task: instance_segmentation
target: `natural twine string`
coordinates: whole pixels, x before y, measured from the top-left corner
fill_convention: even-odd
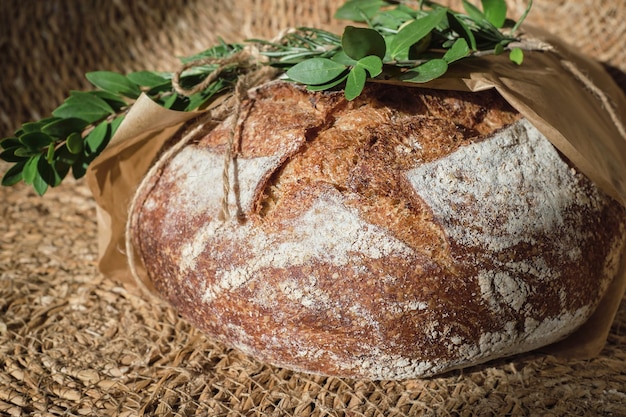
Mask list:
[[[229,57],[223,58],[207,58],[185,64],[173,77],[173,85],[178,94],[191,95],[203,90],[224,71],[234,65],[243,73],[238,79],[233,92],[218,106],[210,110],[193,129],[188,132],[174,145],[162,154],[145,175],[139,185],[131,201],[125,231],[125,248],[130,272],[139,289],[153,297],[157,295],[146,285],[138,272],[134,249],[131,236],[136,220],[134,214],[139,202],[139,196],[143,194],[151,183],[151,179],[176,155],[188,144],[205,132],[205,128],[210,124],[221,122],[231,115],[233,120],[230,127],[226,151],[224,157],[224,166],[222,174],[224,194],[222,200],[221,211],[218,217],[223,223],[230,219],[228,199],[231,188],[229,173],[230,165],[238,150],[240,133],[238,128],[243,100],[247,97],[248,90],[272,79],[276,76],[277,70],[263,64],[255,48],[247,48]],[[183,89],[179,82],[181,74],[190,67],[217,63],[217,68],[200,84],[190,89]]]
[[[218,78],[221,73],[230,68],[235,68],[243,73],[238,79],[233,93],[223,108],[222,114],[228,112],[233,114],[234,121],[229,131],[227,146],[224,156],[224,166],[222,174],[223,186],[223,194],[220,213],[218,219],[224,222],[231,218],[228,201],[231,189],[230,177],[229,173],[231,164],[236,156],[239,140],[240,130],[238,126],[242,102],[246,96],[247,90],[259,84],[272,78],[277,74],[278,70],[263,64],[266,60],[253,45],[247,45],[244,49],[228,57],[219,58],[213,57],[205,57],[188,63],[181,67],[173,76],[172,85],[176,92],[185,96],[189,96],[205,90],[208,86]],[[212,72],[200,83],[189,89],[183,88],[180,84],[180,78],[184,72],[190,68],[202,65],[217,65],[216,69]]]
[[[234,119],[233,124],[229,130],[227,146],[224,156],[224,166],[222,174],[223,186],[223,193],[221,209],[218,219],[224,222],[230,218],[229,203],[229,195],[231,190],[230,177],[230,165],[236,156],[239,149],[239,145],[241,132],[239,122],[241,111],[241,104],[246,95],[247,91],[252,85],[253,79],[259,75],[257,72],[245,75],[237,81],[233,95],[233,102]],[[240,219],[239,214],[236,218]]]

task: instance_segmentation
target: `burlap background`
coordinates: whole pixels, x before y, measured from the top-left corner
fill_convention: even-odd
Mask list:
[[[291,415],[296,416],[473,415],[626,415],[626,302],[622,304],[603,353],[591,361],[569,361],[535,353],[432,379],[397,382],[376,382],[317,377],[270,367],[228,349],[198,333],[169,309],[152,305],[112,282],[104,281],[96,271],[96,230],[94,204],[83,182],[71,181],[41,198],[24,186],[0,190],[0,415],[109,415],[206,416]],[[219,36],[231,42],[253,36],[272,37],[281,29],[296,24],[338,27],[331,17],[340,0],[308,2],[281,0],[142,0],[131,2],[103,0],[1,0],[0,5],[0,60],[3,70],[0,79],[0,137],[8,136],[23,122],[45,116],[73,89],[87,88],[83,73],[97,69],[125,71],[141,69],[175,70],[178,56],[192,54],[212,45]],[[622,87],[626,90],[626,3],[622,0],[537,0],[528,21],[557,33],[607,65]],[[526,1],[510,0],[513,14],[519,16]],[[0,175],[8,165],[1,164]]]

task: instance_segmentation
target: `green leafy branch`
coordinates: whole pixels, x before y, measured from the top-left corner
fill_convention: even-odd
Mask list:
[[[304,59],[294,63],[294,56],[283,56],[292,65],[286,72],[289,79],[307,85],[309,89],[314,91],[330,89],[342,85],[347,99],[351,100],[359,96],[368,78],[384,77],[406,82],[419,83],[428,82],[445,74],[450,64],[466,57],[490,54],[499,55],[508,50],[511,61],[521,65],[523,58],[523,49],[509,46],[520,40],[514,35],[533,4],[530,0],[527,10],[517,23],[506,18],[507,8],[505,0],[482,0],[482,10],[465,0],[463,4],[466,14],[460,13],[430,1],[420,1],[417,8],[408,7],[407,1],[375,0],[349,0],[336,12],[336,17],[366,24],[367,27],[346,26],[339,42],[329,43],[318,56],[302,55]],[[276,49],[284,50],[284,46]]]
[[[10,186],[22,181],[32,186],[39,195],[43,195],[50,187],[58,186],[70,171],[76,179],[85,175],[88,166],[107,145],[135,100],[143,93],[165,108],[189,112],[203,106],[237,79],[237,69],[233,68],[202,91],[187,97],[176,92],[172,86],[173,74],[147,71],[139,71],[125,75],[108,71],[87,72],[86,79],[97,88],[92,91],[72,91],[67,99],[52,112],[52,116],[35,122],[25,123],[10,137],[0,140],[0,159],[13,164],[4,175],[1,182],[3,186]],[[183,74],[180,81],[182,87],[190,87],[198,83],[214,70],[215,66],[200,66],[192,69]],[[204,57],[221,57],[230,55],[242,49],[243,45],[228,45],[223,43],[196,56],[184,59],[182,63]]]
[[[346,26],[341,36],[316,28],[299,28],[286,34],[277,42],[253,39],[243,44],[220,44],[199,54],[182,59],[182,64],[190,67],[177,77],[179,88],[174,85],[175,74],[140,70],[126,75],[108,71],[87,72],[86,77],[95,88],[92,92],[74,91],[48,118],[25,124],[11,137],[0,140],[0,159],[13,164],[2,178],[2,185],[9,186],[22,181],[31,185],[39,195],[60,184],[70,171],[76,179],[84,176],[89,165],[108,144],[129,109],[142,92],[166,109],[185,111],[195,110],[208,104],[218,95],[231,91],[248,62],[237,63],[236,54],[243,51],[246,45],[257,47],[266,58],[265,64],[281,69],[288,80],[304,84],[313,91],[343,88],[347,99],[352,100],[360,95],[368,79],[381,78],[411,83],[423,83],[442,76],[451,64],[467,57],[508,52],[511,61],[521,65],[524,52],[514,44],[520,40],[514,35],[533,4],[531,0],[522,18],[517,23],[507,19],[506,0],[481,0],[482,10],[463,0],[465,13],[459,13],[431,1],[389,0],[348,0],[336,13],[335,18],[356,21],[360,26]],[[233,63],[225,66],[205,63],[221,59]]]

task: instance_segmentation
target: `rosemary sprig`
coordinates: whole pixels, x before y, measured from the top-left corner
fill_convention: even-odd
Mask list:
[[[426,0],[349,0],[336,11],[335,18],[356,21],[360,26],[346,26],[341,36],[316,28],[299,28],[288,33],[277,42],[255,39],[249,40],[244,44],[220,44],[199,54],[182,59],[183,64],[195,63],[208,58],[228,58],[241,51],[248,45],[257,47],[270,65],[284,71],[284,79],[304,84],[313,91],[343,88],[347,99],[352,100],[360,95],[368,79],[382,77],[410,83],[423,83],[442,76],[454,62],[469,57],[508,52],[512,61],[521,65],[524,52],[518,47],[510,47],[517,41],[516,32],[533,4],[531,0],[522,18],[517,23],[507,19],[506,0],[481,0],[482,10],[467,1],[463,0],[465,13],[456,12],[435,2]],[[201,91],[188,96],[181,95],[172,83],[175,74],[146,71],[140,71],[125,75],[108,71],[87,72],[86,77],[96,88],[90,92],[75,91],[47,118],[23,125],[13,136],[0,140],[0,159],[13,164],[2,178],[2,185],[9,186],[22,181],[31,185],[39,195],[60,184],[70,171],[76,179],[84,176],[88,166],[107,145],[129,109],[142,92],[167,109],[190,111],[206,106],[218,95],[231,91],[242,71],[235,65],[223,71]],[[200,64],[185,71],[179,78],[180,87],[186,89],[198,85],[217,69],[217,65]]]

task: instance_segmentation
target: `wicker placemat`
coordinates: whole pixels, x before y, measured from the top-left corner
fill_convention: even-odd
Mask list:
[[[199,333],[167,307],[154,305],[99,275],[96,268],[96,228],[94,203],[83,181],[69,182],[39,198],[26,186],[0,189],[0,415],[22,416],[133,415],[178,416],[290,416],[603,415],[626,416],[626,302],[622,303],[603,352],[590,361],[571,361],[534,353],[431,379],[396,382],[373,382],[311,376],[268,366],[221,345]],[[233,41],[249,35],[268,36],[284,26],[328,21],[338,1],[317,1],[315,7],[292,1],[142,1],[130,2],[49,0],[45,2],[4,0],[0,4],[0,54],[5,72],[0,82],[2,137],[21,122],[45,115],[60,102],[69,89],[84,88],[83,72],[95,69],[173,69],[177,55],[191,54],[213,43],[218,35]],[[583,50],[626,71],[626,50],[622,38],[626,33],[626,2],[620,1],[538,1],[534,13],[549,9],[563,18],[548,22],[535,17],[535,23],[559,24],[559,34],[574,38]],[[0,163],[0,175],[9,167]],[[588,36],[579,32],[585,26]]]

